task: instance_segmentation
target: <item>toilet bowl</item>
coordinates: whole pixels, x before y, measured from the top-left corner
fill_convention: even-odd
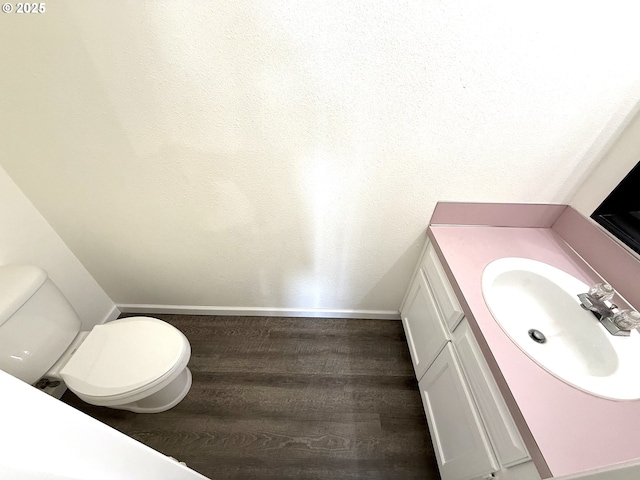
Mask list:
[[[64,365],[59,366],[59,375],[69,389],[87,403],[119,409],[124,409],[139,413],[157,413],[173,407],[185,397],[191,387],[191,374],[187,366],[190,356],[190,344],[181,332],[165,322],[151,317],[131,317],[110,322],[93,328]],[[44,375],[48,378],[56,378],[55,370]]]
[[[96,326],[90,331],[80,332],[80,319],[64,296],[42,269],[33,266],[9,265],[0,267],[0,368],[32,385],[42,378],[63,381],[70,390],[87,403],[139,413],[158,413],[169,409],[178,404],[187,394],[191,386],[192,377],[187,365],[190,358],[190,345],[184,334],[166,322],[150,317],[128,317]]]

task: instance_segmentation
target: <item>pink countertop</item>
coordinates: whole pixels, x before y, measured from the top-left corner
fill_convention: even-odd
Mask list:
[[[471,226],[448,226],[432,225],[429,232],[454,287],[463,298],[462,305],[483,350],[493,357],[487,359],[499,385],[505,396],[540,471],[544,473],[548,469],[554,477],[565,475],[633,459],[640,458],[640,401],[613,401],[591,395],[566,384],[541,368],[521,351],[506,335],[492,317],[484,301],[481,289],[481,277],[484,267],[493,260],[504,257],[522,257],[541,261],[561,269],[588,284],[598,283],[600,277],[550,228],[526,228]]]

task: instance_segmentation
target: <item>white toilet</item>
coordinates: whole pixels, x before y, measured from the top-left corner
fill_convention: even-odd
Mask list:
[[[95,326],[90,332],[80,332],[81,321],[65,297],[49,278],[44,270],[34,266],[8,265],[0,267],[0,369],[30,384],[34,384],[42,378],[63,381],[70,390],[87,403],[142,413],[158,413],[169,409],[178,404],[187,394],[191,386],[191,373],[187,367],[191,352],[188,340],[180,331],[163,321],[148,317],[130,317]]]

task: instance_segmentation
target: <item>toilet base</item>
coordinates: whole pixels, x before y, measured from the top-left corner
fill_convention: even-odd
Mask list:
[[[172,408],[182,401],[189,391],[192,384],[192,375],[189,368],[185,367],[183,371],[170,383],[159,391],[137,401],[120,405],[109,405],[109,408],[127,410],[136,413],[158,413],[166,411]]]

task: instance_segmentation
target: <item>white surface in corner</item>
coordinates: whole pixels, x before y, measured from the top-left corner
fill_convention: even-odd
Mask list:
[[[1,163],[114,300],[122,304],[223,305],[267,308],[397,310],[419,253],[425,227],[436,200],[563,203],[593,162],[593,145],[608,137],[637,100],[640,84],[638,5],[630,1],[452,2],[327,1],[323,2],[224,0],[215,2],[162,0],[151,2],[55,2],[43,16],[3,15],[1,92],[3,151]]]
[[[0,411],[0,423],[2,427],[0,438],[0,479],[23,480],[102,480],[125,479],[148,480],[207,480],[205,477],[150,448],[5,373],[0,370],[0,389],[3,393],[2,407]]]

